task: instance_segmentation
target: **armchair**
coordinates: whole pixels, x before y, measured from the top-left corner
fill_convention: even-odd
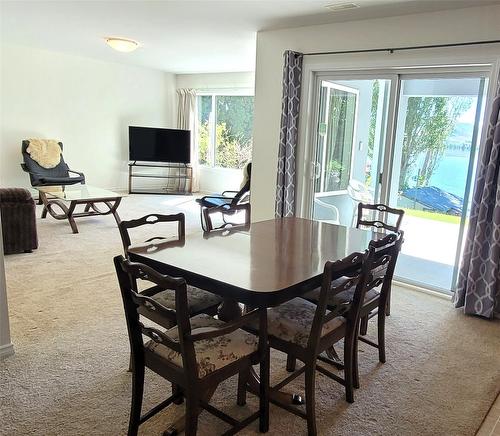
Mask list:
[[[79,183],[85,184],[85,177],[83,173],[70,170],[64,159],[62,154],[63,146],[62,142],[56,142],[60,148],[60,161],[54,166],[46,164],[44,159],[48,153],[49,146],[53,146],[55,141],[29,139],[22,141],[22,152],[24,163],[21,164],[22,169],[30,175],[31,186],[69,185]],[[30,148],[30,144],[44,144],[47,148],[38,151],[36,160],[33,152]],[[70,176],[70,173],[76,174],[76,176]]]
[[[249,163],[243,168],[244,176],[240,191],[225,191],[220,194],[214,194],[206,196],[196,200],[200,205],[200,218],[203,231],[210,231],[228,226],[236,224],[226,221],[226,216],[232,216],[241,211],[245,212],[245,218],[244,225],[249,225],[250,221],[250,204],[249,199],[250,195],[251,173],[251,163]],[[214,227],[211,216],[214,213],[222,213],[223,224],[218,227]]]

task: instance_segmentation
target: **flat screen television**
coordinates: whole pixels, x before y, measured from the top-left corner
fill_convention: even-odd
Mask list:
[[[181,163],[185,164],[190,163],[190,131],[186,130],[156,128],[129,126],[129,160],[134,161]]]

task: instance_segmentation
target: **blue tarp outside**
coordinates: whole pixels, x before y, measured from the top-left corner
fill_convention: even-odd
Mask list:
[[[427,187],[419,187],[407,189],[401,194],[410,200],[415,201],[421,204],[426,208],[433,211],[449,214],[457,215],[461,215],[463,204],[463,199],[455,195],[434,186]]]

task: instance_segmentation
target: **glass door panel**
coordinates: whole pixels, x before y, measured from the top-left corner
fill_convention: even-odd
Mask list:
[[[355,220],[358,201],[372,202],[378,199],[380,190],[379,178],[382,161],[382,151],[385,147],[390,81],[385,79],[361,80],[340,80],[326,79],[320,81],[317,130],[315,138],[314,189],[313,219],[351,226]]]
[[[442,290],[453,290],[464,225],[468,214],[469,196],[478,138],[482,120],[485,78],[442,78],[434,79],[418,78],[401,80],[395,139],[393,151],[392,178],[389,188],[389,203],[405,210],[403,225],[405,239],[395,275],[408,282]]]

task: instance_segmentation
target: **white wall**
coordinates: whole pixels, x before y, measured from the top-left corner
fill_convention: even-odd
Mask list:
[[[177,88],[190,88],[202,90],[215,89],[254,88],[254,72],[234,72],[232,73],[193,74],[180,74],[176,75],[176,80]]]
[[[238,72],[236,73],[193,74],[176,75],[176,80],[177,88],[192,88],[200,91],[238,89],[245,88],[254,90],[254,72]],[[225,190],[239,190],[240,184],[242,180],[242,171],[238,170],[221,168],[204,166],[199,166],[199,175],[200,191],[206,193],[214,193],[221,192]]]
[[[71,168],[85,173],[87,183],[105,188],[123,190],[127,189],[128,137],[128,125],[138,125],[160,127],[175,127],[175,75],[159,71],[94,60],[81,57],[2,43],[1,62],[1,98],[2,110],[0,144],[2,156],[0,163],[0,185],[5,186],[29,187],[29,177],[20,169],[21,155],[21,140],[32,137],[60,139],[64,145],[64,156]]]
[[[283,52],[288,49],[305,53],[312,52],[436,44],[495,39],[500,39],[500,5],[431,13],[306,27],[259,32],[257,38],[256,77],[253,162],[252,195],[252,220],[257,221],[272,218],[274,214],[274,209],[281,106]],[[349,56],[354,64],[365,55],[358,54]],[[469,50],[479,55],[485,48],[478,46]],[[375,54],[370,56],[376,62],[379,57],[390,55]],[[332,56],[332,67],[335,66],[336,57]],[[344,67],[348,64],[344,55]]]

